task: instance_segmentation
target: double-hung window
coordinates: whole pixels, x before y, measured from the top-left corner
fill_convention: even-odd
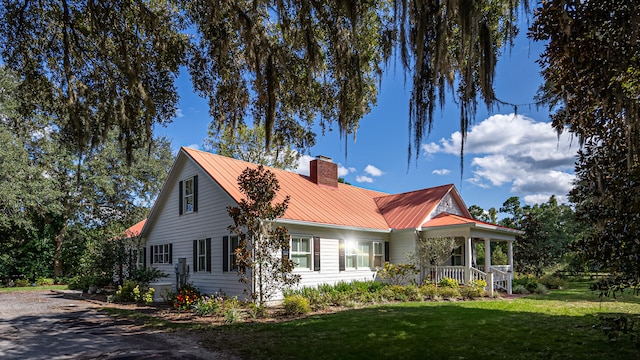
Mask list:
[[[370,257],[371,247],[372,243],[370,242],[359,242],[357,249],[357,268],[371,268]]]
[[[172,244],[164,244],[160,245],[151,245],[151,260],[152,264],[168,264],[172,263],[172,256],[171,252],[172,248]]]
[[[345,251],[345,260],[346,268],[356,268],[357,262],[357,242],[348,242]]]
[[[236,251],[239,247],[239,239],[237,235],[233,235],[229,236],[223,236],[223,271],[237,271],[239,268],[236,261],[237,261]]]
[[[385,249],[382,242],[374,241],[346,241],[340,240],[339,245],[339,267],[340,271],[348,269],[369,269],[383,266],[383,259],[385,259]]]
[[[194,272],[203,271],[211,272],[211,239],[209,238],[203,239],[193,240],[193,256]]]
[[[184,213],[189,213],[194,211],[194,185],[193,178],[189,178],[184,181]]]
[[[292,237],[291,240],[290,259],[296,263],[296,269],[312,269],[312,259],[311,242],[312,238],[308,237]]]
[[[382,243],[380,242],[374,242],[373,245],[373,266],[376,267],[382,267],[383,265],[383,250]]]
[[[196,175],[185,179],[179,182],[179,213],[180,215],[189,213],[198,212],[198,176]]]
[[[462,258],[463,246],[458,246],[452,250],[451,263],[452,266],[461,266],[462,264]]]

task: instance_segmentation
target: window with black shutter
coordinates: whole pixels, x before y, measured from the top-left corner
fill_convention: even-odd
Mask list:
[[[346,270],[345,257],[345,242],[342,238],[339,241],[339,267],[339,271],[343,271]]]
[[[313,240],[313,259],[314,259],[313,263],[314,267],[314,271],[320,271],[320,238],[318,237],[314,237]]]

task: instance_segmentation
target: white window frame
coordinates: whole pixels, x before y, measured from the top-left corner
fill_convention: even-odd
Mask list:
[[[228,255],[227,253],[228,259],[228,265],[229,269],[225,269],[224,271],[238,271],[239,267],[236,263],[236,256],[235,254],[236,250],[239,246],[239,239],[238,235],[230,235],[228,238]]]
[[[198,239],[197,242],[197,258],[198,262],[196,265],[197,267],[197,271],[206,271],[207,269],[207,252],[208,250],[206,244],[206,239]]]
[[[153,259],[152,259],[154,264],[167,264],[171,263],[169,247],[170,245],[167,243],[168,244],[152,245]]]
[[[195,190],[195,183],[193,176],[183,180],[183,213],[185,214],[194,212]]]
[[[460,245],[452,250],[451,261],[452,266],[462,266],[463,264],[463,245]],[[459,264],[456,264],[456,259],[459,259]]]
[[[313,237],[307,236],[290,236],[290,243],[289,258],[296,263],[295,270],[314,270],[313,257]],[[299,263],[295,261],[294,257],[303,257],[307,257],[307,262],[308,266],[301,267]],[[301,251],[299,247],[294,246],[294,243],[301,243],[306,242],[308,251]]]
[[[357,245],[357,264],[356,266],[358,269],[371,268],[372,262],[372,242],[366,241],[359,241]]]
[[[379,241],[365,240],[355,240],[345,242],[345,269],[358,270],[370,270],[376,268],[376,258],[380,263],[379,267],[383,266],[384,252],[383,242]]]
[[[374,241],[372,244],[372,255],[373,260],[372,263],[372,267],[379,268],[377,267],[382,267],[384,263],[384,250],[383,243],[378,241]]]

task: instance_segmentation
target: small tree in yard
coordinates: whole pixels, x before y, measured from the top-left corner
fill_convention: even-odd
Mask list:
[[[287,256],[280,256],[289,252],[289,238],[287,229],[282,226],[274,226],[275,220],[283,216],[288,206],[289,196],[279,203],[273,203],[280,186],[275,175],[261,165],[254,169],[246,168],[238,178],[239,187],[245,198],[240,201],[238,207],[228,207],[228,213],[235,223],[228,228],[239,236],[239,246],[235,252],[240,281],[246,284],[251,284],[251,296],[261,307],[276,293],[285,287],[295,285],[299,282],[299,275],[291,274],[296,264]]]
[[[422,282],[425,278],[424,269],[431,266],[435,267],[436,281],[434,281],[437,287],[438,280],[437,277],[439,265],[451,257],[452,252],[456,245],[456,240],[451,237],[437,237],[427,238],[422,235],[418,236],[415,253],[409,254],[410,259],[418,266],[421,272]]]

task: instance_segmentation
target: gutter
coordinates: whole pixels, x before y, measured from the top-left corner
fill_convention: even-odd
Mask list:
[[[283,224],[297,225],[306,226],[312,226],[331,229],[337,229],[368,232],[381,233],[387,234],[392,232],[392,228],[386,229],[376,229],[361,227],[341,225],[321,223],[312,222],[308,221],[295,220],[285,219],[280,218],[275,220],[275,222]]]

